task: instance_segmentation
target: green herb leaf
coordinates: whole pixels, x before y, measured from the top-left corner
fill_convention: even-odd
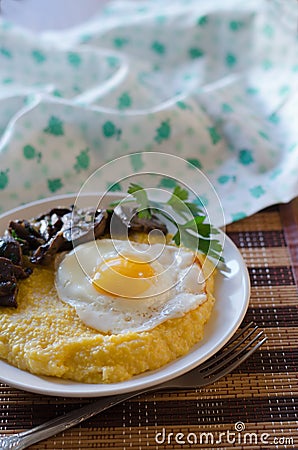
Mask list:
[[[136,201],[134,200],[130,200],[124,199],[126,200],[118,200],[110,203],[109,205],[111,208],[115,208],[117,206],[121,204],[121,205],[126,204],[133,203]]]
[[[183,201],[183,202],[188,199],[188,195],[189,195],[186,189],[181,188],[180,186],[176,186],[174,189],[174,190],[171,197],[167,203],[170,205],[172,205],[176,203],[177,199],[179,199]]]
[[[177,233],[172,237],[174,238],[172,238],[176,245],[179,246],[180,246],[181,241],[180,240],[180,233],[178,230]]]
[[[141,186],[137,184],[132,183],[129,187],[128,189],[128,193],[132,195],[135,199],[139,206],[138,209],[138,215],[140,218],[149,219],[152,217],[149,200],[145,189]]]
[[[150,219],[153,213],[161,216],[165,218],[175,226],[177,230],[172,239],[177,246],[183,245],[191,250],[198,251],[217,261],[225,262],[222,256],[222,246],[219,240],[212,237],[220,232],[210,224],[206,222],[207,217],[200,208],[197,203],[188,201],[189,195],[187,190],[179,186],[175,186],[170,199],[166,202],[158,202],[149,199],[146,191],[142,186],[133,183],[129,186],[128,193],[133,196],[138,206],[138,214],[140,218]],[[178,223],[173,217],[178,216],[183,219],[183,223]]]
[[[198,214],[203,212],[202,209],[200,209],[198,205],[194,203],[186,202],[185,203],[186,207],[187,207],[191,214],[195,215],[199,215]]]
[[[21,243],[26,243],[26,241],[18,236],[15,230],[13,229],[12,228],[11,233],[12,237],[17,241]]]
[[[188,192],[184,189],[179,186],[176,186],[170,198],[167,203],[172,209],[182,217],[185,219],[189,213],[189,211],[184,201],[188,199]]]
[[[180,225],[181,227],[185,229],[189,229],[197,232],[199,228],[202,224],[206,217],[207,216],[196,216],[184,224]]]

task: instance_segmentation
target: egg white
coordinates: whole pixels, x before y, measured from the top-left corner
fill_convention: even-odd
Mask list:
[[[187,312],[196,308],[207,299],[204,279],[201,268],[196,262],[194,253],[189,250],[161,244],[143,244],[122,240],[101,239],[80,245],[64,256],[58,265],[56,273],[56,288],[60,299],[75,308],[78,315],[85,324],[101,332],[117,334],[121,333],[145,331],[153,328],[166,320],[183,316]],[[116,257],[120,254],[124,255],[135,255],[138,260],[148,261],[156,275],[144,293],[136,298],[121,297],[98,291],[92,283],[92,278],[98,267],[106,260]],[[128,279],[127,283],[134,282]]]

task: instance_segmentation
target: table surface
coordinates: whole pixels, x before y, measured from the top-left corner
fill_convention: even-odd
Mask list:
[[[288,204],[274,206],[228,226],[226,231],[240,250],[248,267],[252,286],[250,303],[243,324],[253,321],[265,331],[268,340],[254,355],[231,374],[212,385],[196,390],[170,391],[146,394],[125,402],[61,434],[30,447],[35,450],[52,449],[119,449],[179,449],[183,448],[250,449],[298,448],[297,415],[297,365],[298,331],[297,316],[298,292],[298,198]],[[58,398],[27,393],[0,383],[0,432],[7,434],[24,430],[92,401],[92,399]]]

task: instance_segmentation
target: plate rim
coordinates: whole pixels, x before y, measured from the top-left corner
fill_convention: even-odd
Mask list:
[[[251,284],[248,270],[240,251],[229,236],[221,230],[219,230],[228,244],[237,255],[242,270],[243,296],[242,306],[235,321],[234,325],[219,342],[200,358],[195,359],[194,361],[167,373],[167,369],[171,365],[178,365],[181,360],[185,359],[195,351],[199,351],[199,347],[178,358],[170,363],[156,370],[145,372],[130,379],[122,382],[114,383],[96,383],[92,384],[86,383],[82,383],[54,377],[39,376],[18,368],[0,358],[0,381],[14,388],[38,394],[61,397],[79,397],[83,398],[92,397],[100,397],[131,392],[153,387],[177,377],[196,367],[208,359],[223,347],[234,334],[241,324],[246,314],[248,308],[251,291]],[[22,211],[63,200],[63,201],[77,198],[77,193],[68,193],[45,198],[24,204],[4,212],[0,214],[0,222],[4,219],[16,214]],[[16,373],[15,379],[3,376],[5,372],[5,367],[9,367],[12,371]],[[103,193],[89,193],[80,194],[84,198],[97,197]],[[19,381],[17,375],[23,375],[32,379],[31,383]],[[107,195],[115,199],[124,195],[120,192],[112,192]],[[33,381],[37,379],[46,386],[36,386]]]

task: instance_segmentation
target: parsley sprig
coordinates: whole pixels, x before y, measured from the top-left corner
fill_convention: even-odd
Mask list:
[[[137,213],[140,218],[150,219],[153,214],[164,217],[165,219],[173,224],[177,231],[172,238],[176,245],[182,245],[195,251],[198,251],[219,262],[224,263],[224,259],[222,255],[223,250],[221,242],[213,236],[220,232],[206,221],[207,217],[199,206],[195,203],[189,201],[189,195],[188,191],[180,186],[175,187],[170,197],[166,202],[156,201],[149,199],[146,189],[139,184],[131,183],[127,192],[133,196],[134,200],[121,200],[110,205],[115,206],[119,204],[128,203],[132,202],[137,203]],[[183,221],[178,222],[178,218]]]

